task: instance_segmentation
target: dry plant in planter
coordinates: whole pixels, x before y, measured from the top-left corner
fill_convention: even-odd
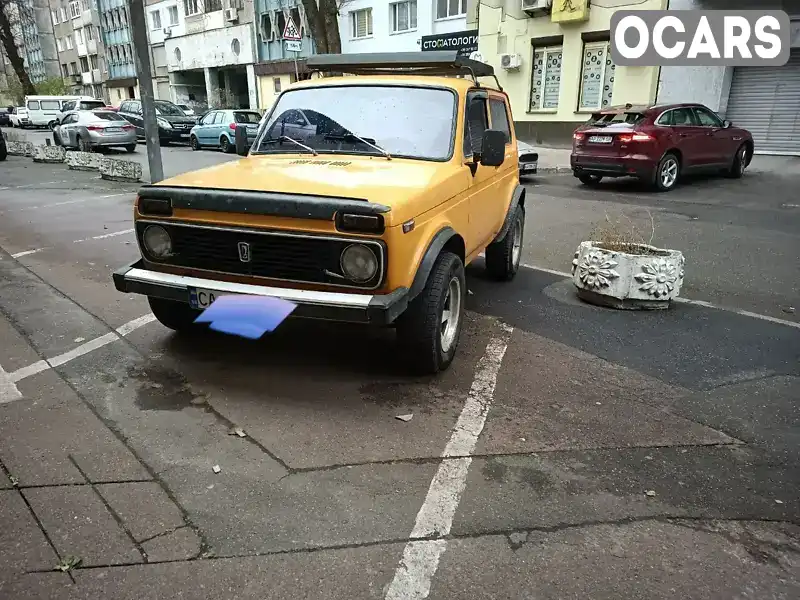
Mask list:
[[[645,240],[631,219],[627,218],[614,222],[606,215],[605,221],[593,230],[590,241],[582,242],[575,253],[572,266],[573,281],[579,297],[589,303],[621,309],[661,309],[668,308],[672,299],[678,296],[684,277],[684,257],[680,251],[659,248],[651,245],[655,232],[655,224],[650,213],[649,237]]]

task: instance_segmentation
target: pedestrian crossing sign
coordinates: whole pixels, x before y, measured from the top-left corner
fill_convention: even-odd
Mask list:
[[[302,38],[299,30],[292,17],[290,16],[286,19],[286,24],[283,33],[283,40],[291,40],[300,41]]]

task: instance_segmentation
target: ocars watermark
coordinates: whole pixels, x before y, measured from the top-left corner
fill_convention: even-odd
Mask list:
[[[791,21],[786,12],[778,10],[706,11],[684,10],[667,11],[619,10],[611,16],[611,54],[615,64],[625,66],[781,66],[788,61],[790,54]]]

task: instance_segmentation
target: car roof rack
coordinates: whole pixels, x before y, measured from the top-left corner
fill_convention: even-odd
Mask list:
[[[427,75],[470,75],[479,88],[478,77],[493,77],[498,88],[503,91],[491,65],[457,55],[457,51],[439,50],[423,52],[364,53],[342,54],[319,54],[306,58],[306,65],[309,70],[321,72],[335,72],[359,75],[393,75],[404,74]]]

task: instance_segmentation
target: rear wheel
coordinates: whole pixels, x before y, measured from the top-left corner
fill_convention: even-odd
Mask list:
[[[185,303],[152,297],[147,297],[151,310],[158,321],[163,325],[175,331],[185,331],[195,328],[194,321],[201,311],[193,309]]]
[[[654,184],[655,189],[660,192],[664,192],[672,190],[677,184],[680,173],[680,163],[676,155],[672,153],[667,153],[660,161],[656,170]]]
[[[602,179],[602,176],[591,174],[582,174],[578,176],[579,179],[584,185],[591,186],[599,184]]]
[[[224,153],[228,153],[232,152],[233,148],[229,140],[226,135],[225,137],[224,134],[220,139],[220,146],[222,150]]]
[[[500,281],[509,281],[514,278],[519,268],[523,240],[525,211],[519,204],[515,209],[510,228],[502,239],[489,245],[485,251],[487,273],[493,278]]]
[[[135,144],[130,144],[125,146],[125,150],[129,153],[133,153],[136,151],[137,147],[137,145]]]
[[[200,145],[198,140],[196,136],[192,135],[190,138],[190,146],[193,151],[197,151],[200,150]]]
[[[741,178],[743,175],[748,163],[748,158],[747,147],[743,144],[737,151],[733,159],[732,164],[727,173],[730,178]]]
[[[76,139],[76,143],[79,151],[84,152],[91,152],[91,146],[88,140],[83,139],[80,135]]]
[[[422,374],[435,374],[446,369],[454,358],[461,332],[466,288],[463,262],[457,255],[450,252],[443,252],[437,259],[423,290],[409,305],[405,313],[401,315],[397,322],[398,341],[406,358],[415,371]]]

